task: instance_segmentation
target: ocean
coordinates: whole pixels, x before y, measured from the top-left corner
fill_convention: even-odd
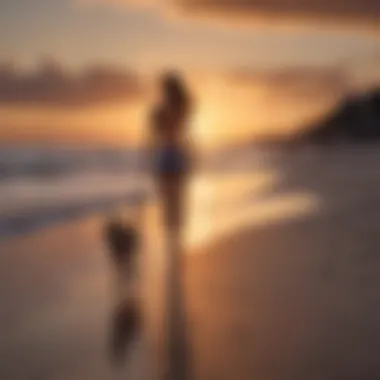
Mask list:
[[[193,208],[203,208],[193,215],[192,219],[207,219],[213,227],[218,219],[215,215],[231,215],[240,210],[235,219],[242,219],[240,204],[235,206],[231,199],[256,198],[255,208],[250,214],[267,216],[269,210],[281,208],[284,199],[302,208],[306,198],[320,211],[326,206],[332,197],[334,207],[345,200],[351,204],[367,204],[377,199],[380,188],[380,145],[318,147],[307,146],[288,148],[265,148],[252,145],[246,145],[233,149],[223,149],[211,154],[202,154],[197,164],[195,187],[198,194]],[[155,195],[144,152],[133,149],[48,147],[30,146],[9,146],[0,148],[0,238],[29,233],[53,224],[94,213],[116,210],[122,205],[139,203]],[[280,203],[264,208],[268,199],[281,199]]]
[[[39,228],[71,218],[116,207],[118,204],[136,202],[147,195],[147,177],[142,153],[136,150],[128,149],[101,149],[57,147],[0,147],[0,238],[22,233],[31,232]]]

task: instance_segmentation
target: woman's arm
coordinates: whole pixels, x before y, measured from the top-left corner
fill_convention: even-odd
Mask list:
[[[157,137],[155,125],[156,125],[156,111],[154,110],[149,116],[146,128],[145,127],[145,131],[144,146],[145,156],[147,160],[149,170],[153,170],[152,169],[154,165],[155,156],[155,152],[157,145]]]

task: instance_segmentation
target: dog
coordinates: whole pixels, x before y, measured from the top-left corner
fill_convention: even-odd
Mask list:
[[[140,236],[136,223],[135,225],[130,222],[124,222],[120,217],[113,217],[105,223],[105,238],[112,261],[116,267],[117,281],[117,293],[116,306],[112,314],[110,334],[110,358],[114,366],[122,365],[127,355],[129,349],[132,343],[141,330],[142,319],[138,294],[136,292],[131,283],[134,272],[134,267],[140,246]],[[125,280],[129,281],[127,294],[124,289]]]
[[[120,275],[126,275],[130,277],[133,273],[134,260],[138,252],[140,244],[140,237],[137,228],[131,223],[122,222],[121,218],[114,217],[107,222],[105,228],[105,238],[110,254],[111,258],[115,265],[117,270]]]

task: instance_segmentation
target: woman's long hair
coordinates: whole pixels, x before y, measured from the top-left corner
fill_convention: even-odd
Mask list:
[[[174,72],[171,72],[164,75],[162,81],[163,94],[165,99],[165,102],[183,117],[186,117],[190,111],[191,106],[191,102],[190,95],[183,80],[179,74]]]

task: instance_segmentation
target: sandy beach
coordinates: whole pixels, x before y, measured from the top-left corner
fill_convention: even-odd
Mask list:
[[[115,308],[109,265],[101,234],[104,216],[78,220],[20,237],[3,240],[0,245],[1,296],[0,327],[1,379],[153,379],[163,374],[159,366],[169,362],[167,346],[169,341],[179,354],[174,358],[183,370],[182,379],[243,379],[277,380],[376,379],[380,377],[380,310],[378,306],[380,281],[379,248],[380,203],[377,168],[372,164],[378,153],[343,157],[341,153],[323,158],[305,157],[302,162],[291,159],[281,166],[281,177],[269,172],[264,177],[246,173],[229,178],[200,179],[195,185],[196,195],[191,202],[187,252],[181,272],[168,265],[155,207],[148,207],[139,288],[145,321],[143,330],[132,343],[125,367],[116,370],[110,366],[108,345],[111,328],[110,320]],[[168,336],[167,318],[176,323]],[[165,289],[168,277],[176,285]]]
[[[0,0],[0,380],[380,380],[380,0]]]
[[[195,379],[324,379],[377,379],[380,375],[379,351],[380,347],[380,310],[378,306],[379,294],[379,259],[376,246],[369,247],[369,238],[372,244],[380,243],[380,239],[369,226],[357,225],[357,229],[361,228],[360,236],[355,236],[346,218],[331,219],[327,216],[318,220],[303,220],[289,224],[281,224],[272,228],[248,229],[218,242],[206,250],[209,254],[199,255],[188,260],[187,295],[189,304],[190,332],[195,356]]]
[[[0,328],[2,337],[0,345],[1,358],[0,379],[95,379],[142,378],[141,368],[144,368],[141,345],[138,339],[132,344],[130,365],[124,370],[116,369],[111,366],[109,349],[112,326],[112,316],[118,304],[114,292],[112,272],[102,237],[103,217],[95,217],[88,219],[80,220],[42,231],[33,235],[15,238],[0,244],[1,296]]]
[[[352,152],[343,149],[341,152],[326,150],[323,156],[305,155],[302,161],[282,161],[281,178],[270,185],[271,191],[253,191],[242,208],[241,219],[247,213],[253,214],[236,228],[228,230],[188,258],[185,296],[188,303],[189,335],[192,347],[194,379],[288,379],[297,380],[376,379],[380,377],[380,313],[379,302],[380,270],[378,250],[380,243],[379,227],[380,223],[379,175],[375,168],[379,156],[375,149],[366,153],[364,149]],[[293,207],[279,200],[290,199],[292,194],[298,197],[298,205],[303,204],[303,208]],[[270,204],[276,204],[278,213],[272,214]]]

